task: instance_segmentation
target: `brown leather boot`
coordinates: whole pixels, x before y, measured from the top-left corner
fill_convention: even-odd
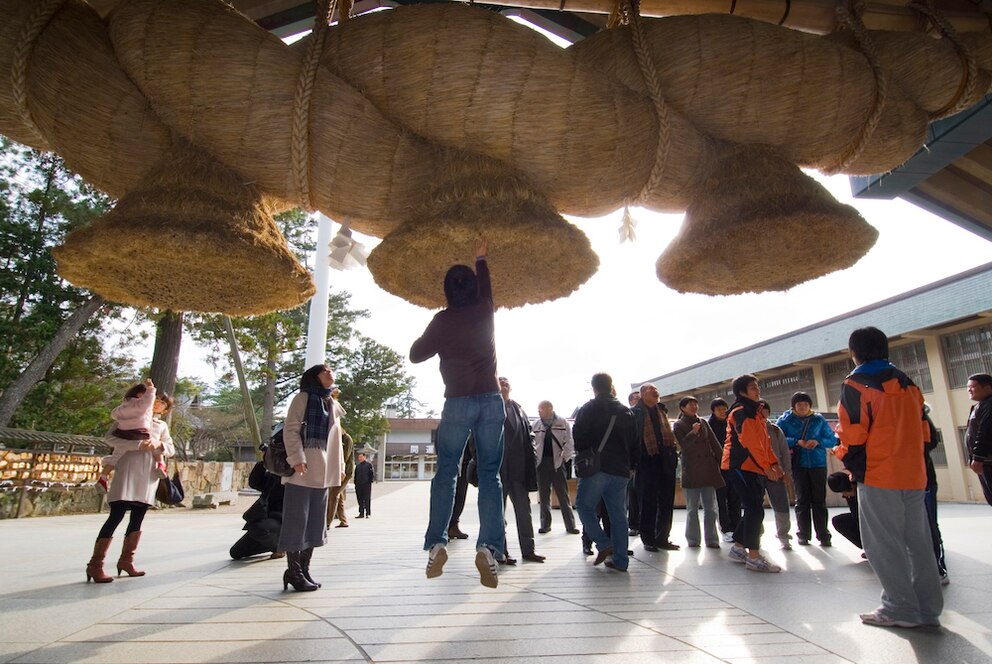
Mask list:
[[[86,567],[86,571],[87,583],[92,579],[96,583],[109,583],[113,581],[111,577],[106,575],[103,570],[103,565],[106,554],[111,544],[113,538],[98,538],[95,543],[93,554]]]
[[[134,557],[141,535],[141,531],[136,531],[126,535],[124,541],[120,558],[117,562],[117,568],[118,576],[120,576],[122,571],[126,572],[130,577],[143,576],[147,573],[138,570],[133,566]]]

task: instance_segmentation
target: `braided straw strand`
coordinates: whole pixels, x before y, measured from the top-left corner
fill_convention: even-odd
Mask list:
[[[302,208],[312,212],[315,208],[310,189],[309,147],[310,141],[310,117],[311,99],[318,66],[328,25],[335,9],[336,0],[318,0],[313,32],[298,82],[294,105],[291,144],[291,157],[298,198]]]
[[[882,117],[888,88],[888,79],[884,71],[874,42],[862,19],[864,8],[863,2],[856,2],[851,11],[840,3],[835,10],[841,25],[851,31],[860,50],[867,60],[871,68],[875,84],[875,92],[871,109],[857,136],[845,149],[838,160],[832,166],[822,169],[825,174],[835,174],[843,171],[860,156],[874,133]]]
[[[942,36],[950,41],[962,62],[962,79],[954,96],[940,109],[929,114],[932,121],[950,115],[969,106],[974,99],[975,91],[978,81],[978,65],[974,54],[960,39],[955,29],[945,17],[929,2],[922,2],[914,1],[907,4],[929,20]]]
[[[65,0],[40,0],[30,18],[25,24],[18,38],[12,62],[11,81],[12,95],[22,120],[31,133],[43,143],[47,142],[31,116],[27,96],[27,70],[31,54],[39,36],[57,12]]]
[[[648,43],[640,17],[638,0],[623,0],[630,26],[633,45],[641,72],[653,104],[658,123],[658,137],[654,162],[647,181],[635,199],[635,203],[646,200],[659,186],[664,172],[670,146],[670,122],[668,116],[668,107],[663,96],[654,61],[648,49]]]

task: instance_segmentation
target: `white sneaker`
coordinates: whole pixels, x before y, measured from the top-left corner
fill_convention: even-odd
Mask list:
[[[859,614],[862,623],[875,626],[886,627],[894,627],[911,628],[920,627],[919,623],[908,621],[904,621],[891,618],[883,613],[881,607],[870,613]]]
[[[498,584],[498,565],[492,552],[488,547],[477,547],[476,566],[480,574],[480,581],[482,585],[492,588],[496,588]]]
[[[781,545],[781,549],[784,550],[789,551],[793,549],[793,548],[789,540],[785,539],[780,539]]]
[[[727,532],[722,535],[722,538],[724,542],[730,543],[734,541],[734,533],[732,532]]]
[[[734,562],[743,563],[747,562],[748,556],[745,548],[735,544],[728,553],[728,557]]]
[[[755,558],[748,557],[746,561],[746,569],[750,571],[766,573],[778,573],[781,571],[781,567],[773,563],[760,555]]]
[[[446,562],[448,557],[445,545],[440,543],[432,546],[429,552],[429,558],[427,563],[426,572],[427,578],[435,578],[440,576],[443,572],[443,567]]]

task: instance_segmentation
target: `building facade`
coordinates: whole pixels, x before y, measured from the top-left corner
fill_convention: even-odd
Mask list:
[[[704,413],[713,397],[722,397],[732,402],[730,383],[737,374],[752,373],[758,377],[763,398],[769,401],[775,416],[789,408],[791,394],[801,390],[813,396],[815,409],[835,422],[841,385],[853,366],[846,349],[848,336],[856,328],[872,325],[889,335],[891,361],[907,373],[922,391],[941,439],[932,456],[937,472],[940,500],[983,502],[982,492],[976,476],[968,467],[963,435],[971,403],[965,390],[969,374],[992,373],[992,262],[949,278],[829,320],[645,381],[656,384],[670,412],[677,412],[679,399],[690,394],[698,398]]]

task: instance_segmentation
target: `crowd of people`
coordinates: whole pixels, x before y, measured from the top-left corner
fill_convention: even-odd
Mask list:
[[[853,331],[848,344],[855,368],[842,385],[837,433],[813,407],[811,395],[796,391],[787,410],[772,423],[772,405],[762,399],[757,377],[745,373],[732,381],[733,403],[714,398],[704,420],[695,396],[683,396],[673,421],[654,384],[644,384],[621,403],[608,373],[591,376],[593,398],[577,410],[572,428],[548,400],[540,403],[534,423],[511,395],[511,381],[497,375],[492,287],[486,259],[487,243],[480,241],[474,269],[460,264],[449,269],[443,285],[448,307],[437,314],[409,351],[413,363],[438,355],[446,395],[436,443],[437,461],[424,540],[427,578],[440,577],[448,557],[447,542],[468,537],[459,526],[468,483],[478,486],[479,529],[475,561],[483,586],[497,587],[500,566],[518,563],[507,545],[505,514],[507,498],[512,505],[521,559],[538,564],[546,559],[537,552],[529,493],[538,491],[540,535],[552,530],[551,491],[555,493],[566,533],[581,534],[583,552],[607,568],[625,573],[632,554],[629,537],[638,537],[645,553],[680,550],[672,535],[678,467],[686,508],[685,545],[718,549],[729,543],[728,559],[758,573],[779,573],[782,568],[762,553],[766,496],[774,514],[776,539],[783,550],[792,550],[790,485],[795,493],[796,543],[832,547],[826,500],[827,486],[845,497],[851,512],[833,517],[834,528],[864,551],[883,588],[880,607],[859,617],[867,624],[890,627],[938,626],[943,603],[940,587],[948,578],[936,513],[936,479],[929,453],[937,439],[918,386],[888,360],[887,335],[872,326]],[[262,493],[244,538],[236,546],[241,553],[263,545],[287,557],[283,586],[309,592],[321,587],[309,572],[314,549],[327,543],[327,526],[336,515],[340,527],[348,527],[341,488],[354,478],[361,519],[371,517],[370,491],[375,471],[361,453],[353,461],[353,443],[340,424],[344,411],[333,393],[334,375],[327,365],[317,365],[305,371],[288,410],[283,438],[292,475],[274,482],[262,472],[252,480]],[[129,390],[108,436],[115,450],[104,460],[105,474],[115,471],[109,487],[111,510],[86,569],[87,579],[106,584],[103,562],[115,530],[127,512],[132,513],[117,571],[140,577],[133,563],[144,517],[174,445],[162,417],[173,403],[148,381]],[[968,394],[976,403],[969,417],[966,438],[972,470],[978,474],[988,502],[992,503],[992,376],[977,373],[969,378]],[[578,478],[574,515],[567,486],[573,469]],[[828,453],[840,460],[845,470],[827,477]]]

